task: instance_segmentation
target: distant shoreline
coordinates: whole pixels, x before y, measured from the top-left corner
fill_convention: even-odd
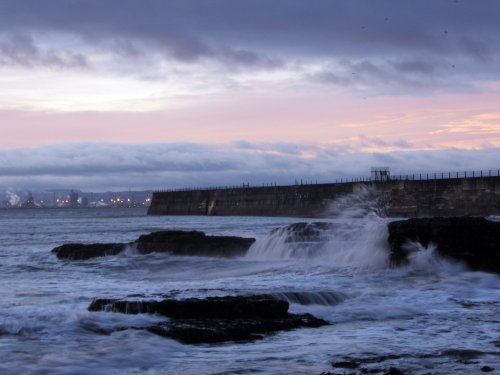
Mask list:
[[[0,211],[20,211],[35,210],[33,211],[40,210],[96,210],[117,209],[141,209],[143,210],[149,208],[145,206],[143,207],[111,207],[106,207],[0,207]]]

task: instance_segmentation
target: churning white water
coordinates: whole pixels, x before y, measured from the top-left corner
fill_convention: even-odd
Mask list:
[[[389,265],[389,254],[387,240],[387,219],[380,218],[377,198],[372,189],[362,187],[358,192],[342,197],[331,203],[325,214],[331,218],[321,222],[306,222],[302,227],[293,226],[281,227],[270,232],[265,238],[258,241],[251,247],[247,255],[248,259],[275,260],[290,260],[297,259],[334,268],[377,269],[386,269]]]
[[[468,271],[464,266],[442,259],[431,245],[427,250],[419,244],[411,244],[410,265],[400,268],[389,268],[386,227],[387,219],[380,218],[368,190],[332,204],[329,218],[319,220],[288,218],[224,217],[148,217],[143,210],[3,210],[0,215],[0,374],[283,374],[360,373],[362,369],[383,371],[392,366],[418,373],[462,374],[479,373],[484,365],[500,371],[500,279],[497,275]],[[333,323],[321,328],[301,329],[269,335],[263,340],[240,344],[186,345],[129,327],[144,327],[165,318],[149,314],[129,315],[106,312],[90,312],[86,310],[93,298],[121,298],[129,296],[152,298],[176,298],[269,293],[291,303],[290,312],[307,312]],[[197,257],[177,257],[162,253],[142,255],[131,249],[117,256],[97,258],[86,261],[59,261],[50,251],[53,247],[70,242],[129,242],[146,232],[166,229],[200,230],[213,235],[235,235],[258,238],[246,257],[232,259]],[[361,365],[356,369],[332,368],[332,362],[355,361]]]
[[[387,224],[385,220],[374,216],[370,216],[355,221],[337,220],[326,225],[322,223],[305,223],[304,231],[306,235],[297,232],[297,227],[284,227],[274,230],[263,239],[257,241],[249,250],[247,258],[257,260],[302,260],[312,264],[316,264],[334,268],[341,268],[350,267],[360,269],[386,269],[389,264],[389,254],[387,246]]]

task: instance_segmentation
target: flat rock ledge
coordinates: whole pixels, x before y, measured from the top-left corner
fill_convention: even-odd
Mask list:
[[[464,262],[473,270],[500,273],[500,223],[477,217],[454,217],[438,218],[417,218],[392,222],[388,224],[389,235],[388,239],[391,253],[391,263],[396,266],[406,264],[410,250],[405,245],[409,242],[419,242],[426,248],[432,243],[437,246],[437,251],[443,256]]]
[[[125,250],[127,244],[117,243],[96,243],[92,244],[70,243],[56,247],[51,251],[56,254],[58,259],[75,260],[86,260],[97,257],[116,255]]]
[[[204,299],[193,298],[181,300],[167,299],[156,301],[152,300],[132,301],[109,299],[95,299],[89,306],[88,311],[105,311],[129,314],[149,313],[162,315],[171,319],[148,327],[128,327],[138,329],[145,329],[155,334],[176,340],[185,344],[219,343],[229,341],[240,342],[261,339],[267,334],[304,327],[318,327],[330,324],[309,314],[292,314],[288,313],[289,302],[275,299],[267,295],[254,295],[252,296],[235,296],[211,297]]]
[[[56,247],[52,251],[56,255],[58,259],[73,260],[85,260],[97,257],[116,255],[123,251],[128,247],[136,248],[139,253],[146,254],[154,252],[165,252],[173,255],[186,256],[236,257],[243,256],[255,241],[255,238],[245,238],[233,236],[207,236],[205,233],[197,231],[181,231],[171,230],[169,231],[160,231],[142,235],[135,241],[131,243],[99,243],[91,244],[71,243]]]
[[[243,256],[255,241],[255,238],[245,238],[233,236],[207,236],[204,232],[196,231],[160,231],[140,236],[134,243],[138,251],[142,253],[161,252],[168,252],[174,255],[191,256],[189,255],[228,257]]]

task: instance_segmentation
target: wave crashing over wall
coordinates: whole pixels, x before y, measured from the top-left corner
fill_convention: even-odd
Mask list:
[[[384,204],[377,195],[374,189],[363,188],[356,192],[339,198],[332,202],[326,211],[329,219],[319,222],[302,222],[274,229],[264,238],[254,243],[247,253],[247,258],[257,260],[292,260],[305,261],[333,268],[348,268],[372,270],[382,270],[390,267],[390,251],[387,239],[388,235],[387,225],[390,220],[382,217]],[[425,248],[419,243],[407,243],[411,250],[407,270],[420,272],[459,271],[460,266],[441,257],[433,246]]]
[[[333,201],[326,212],[331,219],[322,222],[298,223],[275,229],[264,238],[253,244],[246,256],[251,259],[264,260],[305,260],[319,262],[323,265],[339,268],[348,267],[374,269],[386,268],[389,264],[387,244],[387,231],[386,220],[379,216],[377,202],[374,192],[370,189],[362,189],[357,192]]]

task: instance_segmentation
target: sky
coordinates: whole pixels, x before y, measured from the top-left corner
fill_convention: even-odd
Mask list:
[[[339,178],[368,176],[372,166],[388,166],[393,174],[499,169],[500,153],[500,2],[495,0],[252,0],[144,0],[1,0],[0,11],[0,189],[37,189],[70,188],[95,191],[237,185],[291,184],[298,180],[328,182]]]

